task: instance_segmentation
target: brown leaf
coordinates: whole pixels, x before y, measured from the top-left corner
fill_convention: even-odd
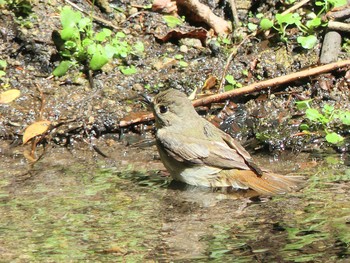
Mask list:
[[[176,2],[174,2],[170,0],[155,0],[152,5],[152,11],[163,13],[176,13],[177,11],[177,9]]]
[[[155,36],[157,40],[162,42],[177,41],[183,38],[192,38],[199,39],[202,43],[204,45],[206,44],[207,34],[208,33],[205,29],[201,28],[197,29],[191,30],[187,32],[186,31],[174,30],[170,31],[165,35],[155,35]]]
[[[202,88],[202,90],[210,89],[214,87],[215,86],[217,82],[217,78],[216,77],[211,75],[211,76],[208,77],[205,82]]]
[[[20,96],[20,91],[16,89],[11,89],[1,93],[0,96],[0,104],[4,104],[9,103],[16,99]]]
[[[46,132],[48,129],[51,123],[50,121],[45,120],[43,121],[39,121],[32,124],[27,127],[23,135],[23,144],[24,144],[34,137],[38,135],[40,135]]]

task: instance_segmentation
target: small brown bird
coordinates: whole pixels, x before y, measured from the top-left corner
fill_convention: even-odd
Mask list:
[[[156,141],[161,160],[166,168],[174,179],[192,185],[212,187],[231,187],[239,189],[246,189],[250,188],[256,191],[260,194],[267,195],[281,194],[296,188],[300,181],[299,177],[284,176],[261,169],[256,165],[248,152],[235,140],[230,136],[203,118],[199,116],[185,94],[173,89],[169,89],[155,96],[152,103],[157,128]]]

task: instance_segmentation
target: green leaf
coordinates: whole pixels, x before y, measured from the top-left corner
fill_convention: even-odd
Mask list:
[[[2,70],[0,70],[0,78],[6,75],[6,72]]]
[[[250,31],[256,31],[258,26],[256,24],[252,23],[248,23],[247,26]]]
[[[60,77],[66,74],[66,73],[71,66],[73,64],[69,61],[65,60],[61,62],[60,63],[55,69],[53,72],[53,75],[59,77]]]
[[[124,38],[127,36],[122,32],[117,32],[115,36],[115,38],[118,38],[116,39],[120,38]]]
[[[137,73],[137,69],[133,66],[128,67],[124,66],[120,66],[119,68],[121,72],[125,75],[131,75]]]
[[[342,112],[339,114],[339,118],[344,125],[350,125],[350,112],[346,111],[347,112]]]
[[[344,139],[345,138],[340,135],[334,132],[331,133],[327,134],[325,138],[326,138],[327,142],[334,144],[337,144],[343,141]]]
[[[179,18],[174,16],[168,15],[164,15],[163,18],[167,25],[171,28],[173,28],[177,26],[182,24],[184,22]]]
[[[226,74],[225,79],[229,84],[234,85],[237,83],[233,76],[231,75],[227,75]]]
[[[185,57],[181,54],[177,54],[173,57],[178,60],[184,59],[182,58]]]
[[[93,40],[89,38],[85,38],[84,40],[83,38],[82,45],[84,48],[91,46],[89,45],[91,45],[95,44]]]
[[[326,115],[330,115],[332,114],[334,110],[334,106],[327,104],[326,103],[323,107],[323,111]]]
[[[106,28],[103,28],[102,31],[101,31],[95,35],[95,39],[98,41],[102,42],[106,40],[107,38],[111,36],[112,31]]]
[[[260,27],[264,30],[268,30],[273,26],[273,22],[270,20],[266,18],[263,18],[260,22]]]
[[[0,69],[6,69],[7,65],[7,64],[6,60],[0,60]]]
[[[298,110],[303,110],[309,108],[310,108],[310,107],[309,103],[313,100],[311,99],[308,100],[300,101],[295,102]]]
[[[91,46],[90,44],[87,48],[87,52],[89,55],[93,55],[94,53],[98,52],[97,44],[93,42],[92,41]]]
[[[64,6],[62,9],[60,16],[61,22],[63,29],[75,27],[77,23],[81,20],[81,14],[78,12],[73,11],[70,6]]]
[[[221,40],[223,44],[227,44],[227,45],[231,44],[231,40],[229,38],[225,37],[221,38]]]
[[[289,13],[287,14],[283,14],[285,15],[280,14],[276,14],[276,20],[279,25],[288,24],[286,25],[296,24],[300,23],[301,17],[296,13]]]
[[[232,90],[235,88],[233,85],[225,85],[224,88],[225,92]]]
[[[302,47],[306,49],[310,49],[314,47],[316,45],[317,41],[317,40],[316,36],[312,35],[310,35],[306,37],[300,36],[297,38],[297,42],[302,45]]]
[[[324,117],[317,109],[312,108],[308,108],[307,110],[306,108],[305,115],[306,113],[306,118],[307,118],[311,121],[317,122]]]
[[[328,0],[329,3],[334,7],[338,7],[343,6],[347,4],[347,0]]]
[[[311,29],[312,29],[321,25],[321,18],[317,17],[316,17],[311,20],[307,21],[306,26]]]
[[[113,46],[109,44],[106,44],[105,47],[105,52],[108,59],[112,59],[116,52],[116,48]]]
[[[144,44],[141,42],[139,41],[134,44],[133,49],[134,51],[140,54],[144,52]]]
[[[86,17],[85,17],[80,20],[79,21],[77,25],[77,27],[78,27],[80,31],[84,31],[87,30],[87,29],[92,27],[92,20],[90,18]]]
[[[100,45],[96,45],[96,49],[90,61],[89,66],[92,70],[98,70],[102,68],[109,60],[105,52],[104,48]]]
[[[64,48],[68,50],[72,50],[71,51],[76,49],[77,47],[77,43],[74,41],[69,41],[71,40],[67,41],[64,43]]]
[[[309,125],[305,124],[302,124],[299,126],[300,130],[305,131],[311,130],[310,129]]]
[[[179,61],[180,68],[181,67],[183,68],[188,67],[188,63],[184,61]]]
[[[67,27],[60,31],[61,38],[64,40],[79,39],[80,37],[80,33],[77,27]]]

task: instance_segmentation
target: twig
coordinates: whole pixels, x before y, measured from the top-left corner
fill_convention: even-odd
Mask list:
[[[199,99],[193,101],[194,107],[201,106],[235,97],[247,94],[265,89],[269,87],[273,87],[284,84],[307,77],[327,72],[343,67],[350,65],[350,60],[344,60],[342,61],[336,62],[328,64],[309,69],[283,76],[268,80],[263,81],[256,83],[251,84],[247,86],[226,92],[221,94],[217,94]]]
[[[311,0],[303,0],[299,2],[294,5],[283,12],[282,11],[281,15],[284,15],[292,12],[296,10]]]
[[[195,100],[192,103],[194,107],[201,106],[243,95],[255,92],[272,87],[288,83],[293,81],[302,79],[311,76],[335,70],[336,69],[348,66],[350,66],[350,60],[345,60],[336,62],[324,65],[283,76],[268,80],[263,81],[256,83],[251,84],[247,86],[233,90],[223,93],[210,96]],[[154,118],[152,113],[145,113],[144,115],[138,118],[130,120],[125,121],[125,120],[120,121],[119,126],[120,128],[146,121],[150,121]]]
[[[240,23],[237,10],[235,0],[229,0],[229,1],[231,8],[232,13],[234,22],[236,28],[239,27],[239,23]]]
[[[176,0],[176,1],[178,5],[186,7],[190,12],[197,15],[200,20],[210,26],[218,34],[226,34],[230,32],[231,31],[231,27],[229,23],[220,17],[216,16],[209,7],[204,4],[200,3],[199,0]]]
[[[348,3],[348,5],[340,7],[335,10],[329,11],[326,15],[328,18],[336,20],[343,20],[349,17],[350,17],[350,6]]]
[[[65,0],[65,2],[69,4],[81,12],[89,16],[90,16],[95,20],[99,22],[116,30],[120,30],[120,27],[118,27],[111,23],[111,22],[99,17],[89,13],[70,1],[69,0]]]
[[[328,24],[328,28],[332,30],[336,30],[341,31],[350,32],[350,24],[346,23],[333,21],[329,21]]]
[[[218,90],[221,91],[223,90],[223,87],[225,80],[226,73],[231,62],[235,54],[236,56],[238,49],[242,46],[244,42],[252,36],[253,36],[253,34],[249,34],[251,35],[246,36],[237,47],[237,48],[233,50],[228,58],[220,81],[219,88]]]

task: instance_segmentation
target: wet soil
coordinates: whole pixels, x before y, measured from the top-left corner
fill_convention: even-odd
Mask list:
[[[0,229],[0,262],[72,262],[83,261],[106,262],[168,262],[172,261],[187,262],[348,262],[350,254],[350,220],[348,146],[337,147],[330,145],[319,134],[297,136],[304,112],[296,110],[295,101],[313,99],[313,106],[320,108],[327,103],[344,110],[350,109],[348,79],[344,71],[334,72],[263,92],[236,98],[222,110],[225,103],[200,108],[198,112],[210,118],[223,129],[241,141],[265,167],[284,174],[293,173],[306,176],[308,180],[300,191],[272,198],[257,198],[250,192],[227,193],[216,190],[189,187],[172,183],[159,159],[158,153],[151,143],[153,127],[151,122],[122,128],[117,124],[132,113],[148,111],[139,98],[140,93],[154,94],[158,89],[177,88],[189,94],[196,88],[198,94],[216,92],[200,90],[206,79],[212,75],[220,79],[230,50],[228,46],[221,45],[218,52],[213,52],[210,45],[156,41],[155,34],[168,30],[160,14],[131,6],[128,1],[118,1],[118,7],[123,11],[108,15],[95,8],[96,14],[119,25],[131,44],[141,40],[146,47],[144,54],[108,64],[103,70],[92,73],[94,85],[90,85],[87,76],[77,69],[60,78],[50,78],[52,70],[58,65],[59,57],[51,38],[52,30],[60,30],[59,11],[63,5],[62,1],[31,1],[32,12],[25,24],[19,20],[14,11],[6,8],[0,10],[0,58],[7,61],[6,75],[1,81],[3,89],[12,88],[21,90],[21,96],[15,102],[0,105]],[[295,48],[292,44],[274,43],[273,39],[257,36],[244,44],[238,51],[227,72],[243,85],[297,71],[317,63],[320,45],[308,51]],[[51,120],[53,128],[39,142],[32,154],[32,144],[21,145],[21,141],[26,126],[42,119]],[[125,76],[117,69],[120,64],[135,65],[138,69],[137,75]],[[175,59],[172,64],[165,62],[181,53],[189,66],[183,69]],[[253,8],[262,12],[272,12],[273,4],[269,2]],[[249,3],[240,9],[243,21],[248,22]],[[87,1],[76,1],[83,10],[90,10]],[[149,4],[144,1],[133,1],[138,6]],[[349,54],[341,53],[342,58],[349,58]],[[183,52],[182,44],[186,46],[188,52]],[[348,137],[348,129],[341,134]],[[242,37],[250,33],[243,30]]]

